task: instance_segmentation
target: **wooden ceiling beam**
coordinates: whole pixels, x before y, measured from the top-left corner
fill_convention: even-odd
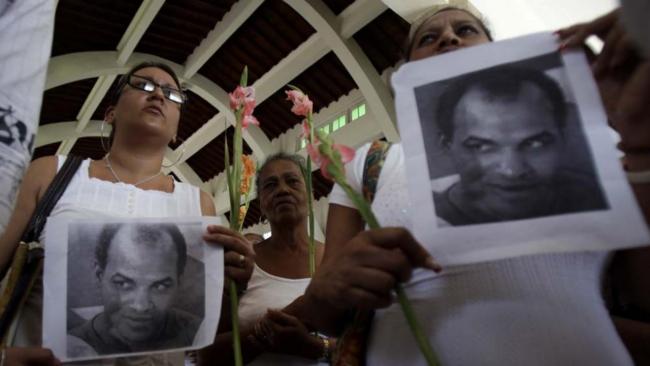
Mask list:
[[[255,11],[265,0],[247,0],[245,1],[239,1],[233,5],[231,9],[215,26],[187,58],[184,65],[184,69],[182,74],[185,79],[188,79],[195,75],[198,71],[230,37]]]
[[[258,105],[301,74],[328,53],[331,49],[318,33],[311,36],[271,69],[258,79],[253,85],[256,91],[256,100]],[[384,4],[375,0],[357,0],[342,12],[338,17],[341,27],[342,37],[349,38],[388,8]],[[202,128],[196,131],[187,141],[191,143],[186,148],[198,151],[213,138],[223,132],[223,126],[211,126],[223,117],[217,114],[204,124],[206,130]],[[259,133],[266,137],[260,129],[254,126],[244,134],[252,140],[261,137]],[[261,156],[256,155],[257,161],[263,161],[268,154]],[[266,149],[270,151],[276,151],[272,146],[267,145]],[[254,152],[256,149],[247,140]],[[194,135],[199,135],[194,139]]]
[[[358,31],[384,12],[388,7],[383,2],[375,0],[356,0],[356,1],[343,10],[338,16],[340,27],[339,32],[342,38],[346,39],[351,37]]]
[[[342,26],[342,18],[338,18],[321,0],[284,0],[293,8],[306,19],[335,53],[352,77],[364,96],[369,109],[373,112],[376,121],[379,125],[385,137],[390,141],[399,141],[399,136],[396,125],[396,117],[392,98],[388,86],[384,83],[368,58],[353,38],[347,39],[341,35],[340,30]]]
[[[143,0],[143,1],[121,39],[117,46],[118,54],[117,60],[119,64],[125,64],[131,55],[144,34],[149,27],[164,4],[165,0]]]

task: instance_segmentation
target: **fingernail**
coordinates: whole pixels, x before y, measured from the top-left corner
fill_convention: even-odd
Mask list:
[[[425,267],[426,267],[432,270],[437,273],[441,272],[442,271],[442,267],[434,261],[432,257],[428,257],[425,262]]]

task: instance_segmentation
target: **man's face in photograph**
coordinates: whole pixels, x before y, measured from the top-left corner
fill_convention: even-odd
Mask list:
[[[491,96],[489,91],[478,88],[470,88],[461,98],[454,112],[454,132],[448,147],[460,175],[460,185],[482,211],[503,219],[514,219],[530,217],[547,203],[553,192],[553,182],[557,172],[563,141],[560,127],[554,119],[551,103],[542,90],[533,83],[527,82],[522,88],[519,94],[510,96]]]
[[[107,254],[106,268],[98,273],[101,284],[102,296],[104,303],[104,311],[109,321],[109,333],[126,343],[141,342],[156,338],[164,325],[166,315],[174,300],[178,285],[177,261],[178,257],[171,235],[166,232],[161,233],[161,239],[154,243],[138,242],[136,232],[126,225],[118,231],[111,242]]]

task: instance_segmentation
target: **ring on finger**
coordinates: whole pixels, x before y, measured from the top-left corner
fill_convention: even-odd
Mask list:
[[[239,265],[240,267],[244,267],[246,263],[246,257],[242,254],[240,254],[239,257]]]

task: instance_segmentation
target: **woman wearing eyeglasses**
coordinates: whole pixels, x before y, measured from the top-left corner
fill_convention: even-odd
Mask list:
[[[110,104],[105,113],[105,123],[112,125],[108,144],[104,144],[107,153],[101,160],[84,160],[52,212],[50,217],[82,218],[212,216],[216,214],[211,196],[194,186],[174,181],[172,177],[162,173],[163,157],[170,142],[176,139],[181,112],[187,96],[181,91],[179,80],[171,68],[161,63],[143,63],[135,67],[119,80]],[[65,160],[63,156],[50,156],[35,160],[27,171],[10,224],[0,241],[0,268],[5,268],[38,201]],[[5,365],[38,364],[51,365],[59,363],[49,351],[38,347],[41,343],[41,323],[42,291],[40,279],[21,315],[16,336],[13,343],[17,347],[4,350]],[[247,282],[252,272],[253,250],[243,236],[224,227],[210,227],[204,237],[207,242],[217,242],[225,248],[226,275],[239,283]],[[183,364],[183,354],[148,355],[147,364]],[[120,364],[128,364],[130,359],[121,359]]]

